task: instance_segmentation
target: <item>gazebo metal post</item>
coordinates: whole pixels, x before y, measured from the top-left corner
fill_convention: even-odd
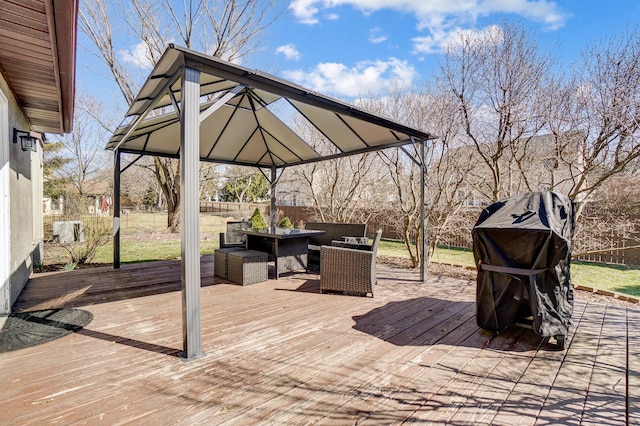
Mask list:
[[[277,225],[276,221],[276,217],[277,211],[276,212],[277,190],[277,170],[275,166],[271,167],[270,192],[270,227],[275,228]]]
[[[199,182],[199,141],[200,137],[199,108],[200,71],[185,66],[182,78],[182,102],[180,138],[180,186],[181,198],[180,209],[182,230],[181,235],[181,273],[183,328],[183,351],[181,355],[185,360],[191,360],[203,356],[201,345],[201,327],[200,294],[201,281],[200,264]]]
[[[425,155],[426,151],[425,146],[427,142],[426,140],[422,140],[420,144],[420,154],[421,160],[419,164],[421,168],[421,203],[422,207],[421,214],[421,227],[422,259],[420,271],[420,278],[423,283],[425,283],[427,279],[428,263],[428,217],[427,194],[428,194],[427,163]]]
[[[120,221],[121,207],[120,202],[121,183],[120,179],[121,173],[121,153],[119,149],[114,150],[114,183],[113,206],[113,269],[120,269]]]

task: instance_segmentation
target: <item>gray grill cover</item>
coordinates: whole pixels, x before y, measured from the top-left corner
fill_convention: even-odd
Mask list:
[[[573,307],[573,291],[570,278],[570,267],[572,240],[574,229],[574,205],[567,196],[550,192],[539,192],[520,195],[498,201],[483,210],[472,232],[474,257],[478,268],[476,301],[477,305],[477,325],[483,329],[499,331],[529,316],[533,316],[533,330],[541,336],[548,337],[561,335],[566,336],[570,324]]]

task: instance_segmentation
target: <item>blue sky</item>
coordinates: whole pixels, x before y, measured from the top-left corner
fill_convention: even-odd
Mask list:
[[[259,52],[243,60],[243,65],[265,71],[293,81],[321,93],[348,100],[360,94],[369,95],[395,79],[405,84],[428,81],[436,70],[443,45],[459,31],[483,33],[493,25],[508,21],[520,21],[539,43],[542,50],[553,52],[561,66],[569,67],[579,56],[582,49],[607,37],[621,34],[626,29],[631,29],[640,22],[640,0],[561,0],[557,1],[537,0],[288,0],[280,5],[284,12],[267,31]],[[94,86],[96,79],[108,79],[107,73],[97,77],[95,67],[86,65],[91,57],[80,49],[78,55],[78,78],[80,87],[87,83]]]

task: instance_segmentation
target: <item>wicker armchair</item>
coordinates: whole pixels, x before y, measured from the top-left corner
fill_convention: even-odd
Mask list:
[[[220,248],[230,248],[235,247],[244,248],[246,243],[246,235],[240,232],[238,230],[251,228],[252,224],[250,221],[242,220],[244,221],[239,221],[227,222],[226,226],[228,232],[219,234],[220,242]]]
[[[378,230],[375,235],[371,250],[361,250],[331,246],[321,246],[320,277],[320,289],[322,293],[329,292],[337,292],[365,296],[370,293],[373,298],[374,289],[377,282],[376,267],[376,255],[382,231]]]

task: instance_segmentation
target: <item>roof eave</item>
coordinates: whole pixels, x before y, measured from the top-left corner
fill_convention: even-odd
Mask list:
[[[59,87],[61,110],[61,132],[66,133],[71,131],[73,127],[73,120],[75,101],[76,52],[77,40],[77,28],[78,0],[55,2],[49,0],[52,4],[49,10],[53,10],[53,19],[55,27],[55,38],[56,48],[54,64],[57,64],[57,73],[59,77]]]

